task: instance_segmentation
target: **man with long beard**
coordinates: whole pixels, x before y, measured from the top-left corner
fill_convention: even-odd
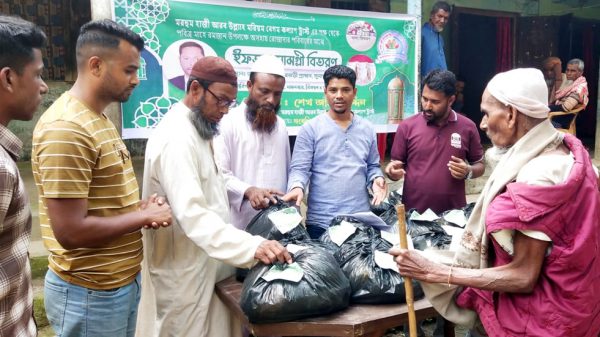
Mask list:
[[[282,195],[286,188],[290,156],[289,140],[284,120],[277,115],[285,83],[285,74],[283,64],[277,57],[266,54],[257,59],[251,69],[250,77],[247,83],[248,96],[244,102],[224,117],[220,124],[220,134],[215,139],[215,156],[220,167],[228,178],[226,182],[232,222],[237,228],[244,229],[259,210],[269,205],[269,200],[276,202],[275,195]]]
[[[166,196],[172,208],[175,220],[173,226],[159,232],[144,231],[144,258],[143,267],[144,278],[137,336],[232,336],[241,333],[241,327],[214,292],[214,284],[234,273],[233,267],[251,267],[257,259],[266,264],[277,261],[291,263],[291,257],[285,248],[275,241],[268,241],[235,228],[229,221],[229,212],[225,180],[214,159],[213,139],[218,133],[218,124],[222,118],[235,103],[237,92],[237,76],[231,64],[222,58],[208,56],[197,61],[193,67],[184,99],[172,107],[150,137],[146,149],[143,188],[143,195],[155,193]]]

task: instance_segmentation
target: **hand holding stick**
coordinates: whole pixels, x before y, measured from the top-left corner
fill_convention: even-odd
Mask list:
[[[417,337],[417,325],[415,312],[414,305],[414,299],[412,281],[411,277],[404,277],[405,292],[406,298],[406,303],[408,308],[409,326],[409,337]],[[405,217],[405,206],[401,204],[396,205],[396,210],[398,218],[398,223],[400,239],[400,248],[404,249],[408,249],[406,224]]]

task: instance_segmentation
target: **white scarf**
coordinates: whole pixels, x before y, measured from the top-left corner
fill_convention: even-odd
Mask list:
[[[488,92],[504,105],[515,107],[519,112],[534,118],[547,118],[549,110],[548,105],[548,89],[541,71],[533,68],[519,68],[495,75],[490,81],[487,86]]]

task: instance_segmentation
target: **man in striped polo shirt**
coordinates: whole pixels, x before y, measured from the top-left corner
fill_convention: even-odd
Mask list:
[[[44,67],[41,50],[46,41],[46,37],[40,28],[31,23],[16,17],[0,16],[0,233],[0,336],[10,336],[33,337],[37,335],[36,327],[33,317],[33,294],[31,280],[31,273],[28,256],[31,232],[31,213],[25,187],[15,161],[19,158],[22,148],[22,141],[7,128],[10,121],[15,120],[30,121],[48,89],[41,76]]]
[[[129,29],[110,20],[102,20],[88,23],[82,26],[76,47],[78,77],[73,87],[59,98],[40,118],[33,135],[32,164],[34,177],[39,193],[40,224],[45,245],[50,252],[48,272],[45,281],[45,307],[51,325],[59,336],[93,336],[128,337],[134,335],[140,291],[140,265],[142,258],[141,228],[167,226],[171,223],[170,206],[153,196],[140,204],[139,191],[129,154],[115,127],[103,112],[109,103],[126,101],[138,83],[137,73],[143,40]]]

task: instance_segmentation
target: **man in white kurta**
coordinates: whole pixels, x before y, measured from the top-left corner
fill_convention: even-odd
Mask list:
[[[229,222],[229,211],[224,178],[214,159],[212,140],[220,118],[227,112],[237,93],[235,72],[229,63],[221,58],[207,57],[197,62],[191,77],[188,92],[184,100],[174,105],[153,132],[147,143],[143,184],[143,195],[159,194],[165,196],[171,205],[175,220],[172,226],[159,231],[144,231],[144,251],[142,292],[136,336],[142,337],[157,336],[197,337],[236,336],[240,334],[241,328],[214,292],[215,283],[233,274],[233,267],[251,267],[256,259],[269,263],[281,258],[290,262],[289,255],[280,244],[257,237],[235,228]],[[197,126],[201,122],[205,127]]]
[[[220,133],[215,139],[215,156],[218,164],[227,178],[226,183],[229,201],[231,221],[237,228],[244,229],[261,208],[268,207],[268,200],[286,190],[289,165],[291,156],[288,135],[284,120],[277,115],[285,82],[285,74],[282,62],[273,55],[263,55],[256,60],[251,69],[250,79],[248,83],[248,96],[245,102],[233,109],[224,117],[219,125]],[[271,114],[264,126],[265,130],[253,122],[260,118],[261,114]],[[253,198],[260,202],[255,202],[256,208],[252,205]]]

